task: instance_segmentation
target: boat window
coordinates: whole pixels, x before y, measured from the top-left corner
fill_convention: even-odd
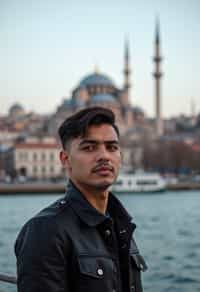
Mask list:
[[[138,185],[156,185],[157,183],[157,181],[155,180],[150,181],[144,180],[139,180],[135,183]]]
[[[122,185],[122,180],[118,180],[113,184],[116,185]]]

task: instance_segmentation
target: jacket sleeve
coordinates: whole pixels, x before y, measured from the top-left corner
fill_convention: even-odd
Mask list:
[[[17,238],[15,246],[15,251],[17,259],[17,275],[18,279],[17,283],[18,287],[18,292],[42,292],[46,291],[51,292],[71,292],[69,285],[69,280],[68,267],[69,265],[67,255],[68,244],[66,238],[63,238],[63,234],[59,230],[56,224],[52,219],[40,218],[34,218],[25,225]]]

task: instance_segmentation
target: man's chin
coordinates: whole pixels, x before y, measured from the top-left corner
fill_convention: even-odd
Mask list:
[[[111,184],[105,184],[103,185],[98,185],[95,187],[99,190],[104,191],[108,190]]]
[[[105,181],[101,182],[97,182],[95,185],[96,188],[100,190],[107,190],[113,183],[113,181]]]

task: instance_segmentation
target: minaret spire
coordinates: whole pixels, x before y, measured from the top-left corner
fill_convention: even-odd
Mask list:
[[[158,16],[156,20],[156,25],[155,38],[155,42],[156,44],[160,44],[160,24]]]
[[[131,84],[130,86],[130,71],[131,73],[130,66],[130,58],[129,47],[129,43],[128,38],[125,39],[124,56],[124,90],[126,91],[127,95],[128,99],[129,97]]]
[[[155,104],[156,124],[156,132],[158,136],[161,136],[163,133],[163,123],[161,113],[161,94],[160,90],[161,85],[160,80],[163,74],[162,73],[160,68],[160,64],[162,60],[162,58],[160,52],[160,28],[159,21],[158,17],[156,21],[155,40],[155,55],[153,61],[154,59],[155,67],[155,71],[153,75],[154,75],[155,81]]]
[[[191,99],[191,119],[192,125],[193,127],[196,123],[196,116],[195,103],[194,99]]]

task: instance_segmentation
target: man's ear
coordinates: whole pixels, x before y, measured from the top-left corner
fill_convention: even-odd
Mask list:
[[[69,154],[67,150],[61,150],[59,156],[60,156],[60,160],[62,164],[62,165],[65,169],[70,170],[71,167],[70,164]]]

